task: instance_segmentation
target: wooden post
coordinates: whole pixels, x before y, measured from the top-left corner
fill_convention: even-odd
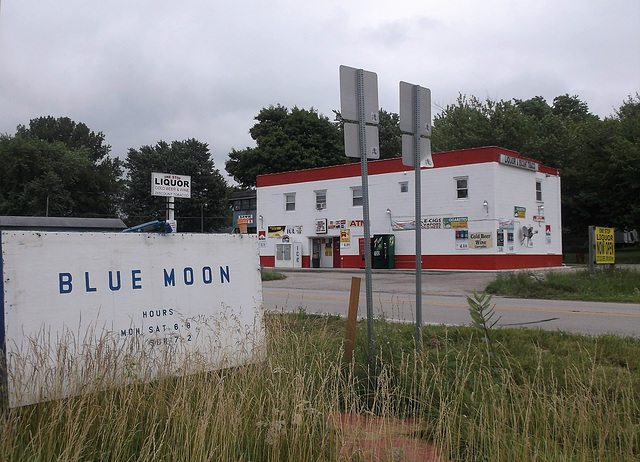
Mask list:
[[[352,277],[347,323],[346,337],[345,342],[344,362],[346,366],[351,363],[353,358],[353,348],[355,341],[355,331],[358,308],[360,288],[361,278],[357,277]]]

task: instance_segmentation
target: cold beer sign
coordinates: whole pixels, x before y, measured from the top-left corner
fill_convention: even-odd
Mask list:
[[[164,173],[157,173],[153,172],[151,180],[151,195],[156,196],[183,198],[191,198],[191,177],[189,176]]]

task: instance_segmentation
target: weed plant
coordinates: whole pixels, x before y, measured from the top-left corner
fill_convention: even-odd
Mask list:
[[[345,445],[345,434],[332,418],[338,413],[415,419],[409,436],[436,446],[445,460],[484,461],[631,461],[640,459],[640,339],[607,336],[595,338],[557,332],[520,329],[498,329],[492,338],[494,356],[490,361],[482,332],[475,328],[433,326],[423,327],[424,351],[416,354],[414,326],[379,320],[375,323],[375,362],[368,357],[366,322],[358,323],[353,364],[341,364],[346,320],[336,317],[310,315],[302,311],[295,314],[270,314],[265,317],[268,358],[262,363],[179,377],[163,376],[149,383],[139,383],[4,411],[0,426],[0,453],[3,461],[59,460],[64,461],[332,461],[369,459],[354,446]]]
[[[262,272],[262,281],[267,281],[282,280],[287,278],[288,277],[284,274],[280,272],[270,269],[263,269]]]

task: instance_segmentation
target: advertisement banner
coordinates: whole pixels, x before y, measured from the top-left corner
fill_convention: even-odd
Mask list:
[[[443,219],[443,224],[445,229],[449,229],[468,228],[468,217],[449,217]]]
[[[392,219],[391,222],[392,230],[397,231],[403,231],[414,230],[415,228],[415,221],[413,220],[402,220]]]
[[[340,248],[342,249],[346,249],[350,248],[351,239],[350,236],[350,229],[340,230]]]
[[[114,233],[80,233],[14,232],[2,231],[0,240],[3,289],[0,293],[4,319],[0,330],[5,349],[6,373],[0,375],[3,382],[0,386],[11,408],[129,383],[152,380],[161,374],[182,375],[261,361],[265,356],[261,279],[256,238],[245,235]]]
[[[268,230],[267,228],[269,238],[280,238],[285,234],[286,230],[286,225],[281,225],[283,226],[268,226]]]
[[[443,229],[443,218],[439,217],[434,217],[436,218],[423,218],[421,221],[421,229]]]

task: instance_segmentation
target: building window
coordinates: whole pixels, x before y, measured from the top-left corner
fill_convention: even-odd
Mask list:
[[[400,187],[400,192],[403,193],[407,193],[409,189],[409,187],[408,182],[404,181],[406,182],[401,182],[399,183]]]
[[[542,202],[541,201],[543,200],[542,195],[542,181],[536,181],[536,201]]]
[[[316,210],[322,210],[326,209],[326,190],[318,190],[320,191],[315,191],[316,205]]]
[[[236,211],[247,211],[254,210],[257,208],[257,204],[256,199],[239,199],[234,201],[233,202],[233,210]]]
[[[288,211],[295,211],[295,193],[287,193],[289,194],[285,194],[285,210]]]
[[[352,205],[355,206],[363,206],[362,187],[360,186],[351,188],[352,190]]]
[[[460,178],[455,178],[456,184],[456,199],[467,199],[468,197],[468,177],[458,177]]]

